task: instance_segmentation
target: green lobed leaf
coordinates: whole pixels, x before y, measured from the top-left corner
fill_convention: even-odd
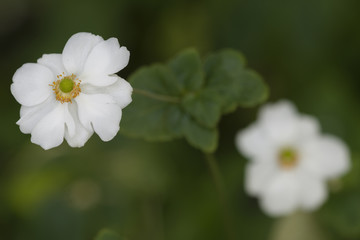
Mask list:
[[[166,66],[156,64],[150,67],[145,67],[140,69],[131,76],[129,80],[134,89],[133,100],[130,106],[124,109],[124,112],[122,120],[122,129],[125,133],[135,137],[142,137],[148,140],[169,140],[181,136],[182,132],[181,129],[183,114],[179,108],[180,98],[176,97],[180,95],[180,89],[174,76]]]
[[[182,87],[180,82],[176,78],[172,71],[167,67],[161,64],[155,64],[150,67],[142,67],[131,76],[129,80],[134,88],[149,92],[150,93],[168,96],[168,97],[179,96],[181,92]]]
[[[238,96],[238,100],[237,101],[240,106],[247,107],[251,107],[262,102],[266,100],[268,96],[268,88],[264,83],[263,79],[262,78],[259,74],[254,71],[250,70],[248,70],[243,72],[239,78],[240,92]]]
[[[169,140],[184,136],[191,145],[205,152],[212,152],[216,150],[218,142],[218,133],[217,126],[222,114],[235,110],[238,105],[251,106],[262,101],[267,95],[266,87],[260,76],[244,67],[245,59],[241,54],[233,50],[224,50],[209,56],[203,64],[197,52],[193,49],[187,49],[180,53],[166,65],[158,64],[141,68],[129,77],[129,81],[134,88],[133,101],[129,107],[125,108],[122,121],[122,131],[130,136],[141,137],[147,140]]]
[[[125,239],[121,237],[115,232],[111,230],[107,229],[102,229],[104,230],[101,230],[95,238],[95,240],[125,240]]]
[[[178,82],[179,82],[183,92],[193,91],[201,89],[204,83],[204,74],[202,68],[202,63],[199,55],[195,49],[187,49],[180,53],[172,60],[167,64],[172,71],[176,77]]]
[[[219,69],[223,69],[224,71],[225,72],[230,73],[235,70],[242,69],[245,67],[246,62],[245,58],[240,52],[230,49],[224,49],[210,55],[209,55],[205,61],[204,66],[204,71],[207,73],[215,72]]]
[[[245,59],[242,54],[233,50],[227,49],[211,55],[205,60],[204,67],[206,74],[206,87],[216,90],[221,97],[222,95],[222,112],[227,113],[235,110],[237,106],[252,106],[265,100],[268,94],[268,90],[267,87],[260,76],[254,72],[245,68]]]
[[[211,128],[215,128],[221,116],[221,103],[220,105],[221,100],[219,96],[215,93],[209,90],[204,90],[195,93],[189,94],[183,97],[182,101],[182,105],[187,112],[200,124],[206,127]]]
[[[238,93],[238,86],[236,80],[233,76],[233,71],[240,72],[243,70],[245,62],[244,58],[241,54],[236,52],[232,50],[224,50],[219,52],[211,54],[204,62],[204,68],[206,75],[206,83],[207,87],[214,89],[222,98],[221,105],[222,103],[223,112],[228,112],[226,109],[236,110],[237,105],[236,100]]]
[[[184,131],[185,137],[189,143],[193,146],[202,150],[202,151],[210,153],[215,151],[217,147],[218,143],[218,134],[217,129],[213,128],[207,128],[200,125],[190,118],[187,118],[185,122],[184,123]]]

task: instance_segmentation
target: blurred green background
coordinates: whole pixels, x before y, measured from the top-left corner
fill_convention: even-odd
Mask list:
[[[164,143],[151,143],[136,139],[129,139],[120,132],[114,140],[104,143],[95,134],[82,149],[72,149],[65,143],[54,149],[45,151],[30,142],[30,135],[23,135],[15,123],[18,119],[20,106],[11,95],[10,88],[13,73],[25,62],[34,62],[44,53],[60,53],[69,37],[75,33],[85,31],[106,37],[117,37],[121,45],[127,46],[131,53],[130,64],[118,74],[125,78],[142,65],[166,61],[183,48],[196,47],[203,56],[222,48],[232,48],[244,52],[250,66],[261,74],[270,87],[270,100],[287,99],[294,101],[300,111],[319,117],[324,132],[337,135],[347,142],[352,152],[353,169],[342,181],[331,183],[331,194],[326,204],[314,214],[299,214],[281,219],[269,218],[261,212],[256,199],[248,197],[243,190],[243,172],[246,161],[234,148],[235,133],[255,120],[257,109],[240,109],[222,119],[220,126],[220,145],[216,155],[230,195],[229,207],[232,213],[237,239],[360,239],[360,109],[360,64],[360,0],[275,0],[271,1],[253,0],[192,1],[168,0],[105,0],[101,1],[45,0],[0,0],[0,6],[0,102],[2,111],[0,121],[0,240],[91,240],[102,227],[111,228],[131,240],[210,240],[227,239],[215,187],[202,154],[182,140]]]

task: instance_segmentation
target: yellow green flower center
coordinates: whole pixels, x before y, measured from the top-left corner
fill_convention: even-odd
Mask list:
[[[76,98],[80,93],[81,91],[80,86],[81,80],[78,79],[74,74],[67,76],[66,77],[64,72],[63,74],[58,75],[57,78],[58,80],[55,81],[51,84],[49,84],[52,88],[54,92],[56,100],[60,101],[61,103],[68,102],[72,103],[72,99]]]
[[[297,165],[298,159],[298,155],[296,151],[294,149],[290,148],[283,148],[279,153],[278,158],[278,162],[280,166],[287,169],[292,168]]]
[[[74,87],[74,82],[73,80],[68,78],[65,78],[61,80],[59,86],[60,90],[65,93],[68,93],[72,91]]]

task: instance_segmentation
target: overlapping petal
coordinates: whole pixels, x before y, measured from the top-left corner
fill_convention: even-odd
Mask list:
[[[53,73],[56,76],[61,74],[66,73],[65,67],[64,67],[61,54],[43,54],[43,56],[37,60],[38,63],[49,68]]]
[[[25,106],[22,106],[20,112],[20,119],[16,122],[20,126],[20,130],[24,133],[31,133],[34,128],[41,119],[56,107],[57,103],[58,104],[53,96],[48,97],[43,103],[33,106],[29,107]]]
[[[113,97],[115,101],[121,108],[125,108],[127,105],[131,103],[132,99],[131,97],[133,89],[129,83],[123,79],[117,76],[115,77],[117,78],[116,82],[111,85],[103,87],[100,87],[94,86],[90,84],[84,84],[82,88],[82,92],[88,94],[107,94]]]
[[[102,94],[81,94],[75,99],[78,105],[78,109],[79,119],[81,123],[84,127],[90,131],[93,129],[99,136],[103,141],[108,141],[112,139],[117,133],[119,129],[119,125],[122,113],[121,108],[117,105],[115,101],[110,95]]]
[[[74,102],[74,103],[69,105],[69,112],[73,119],[74,120],[75,132],[73,133],[69,130],[65,130],[65,138],[70,146],[73,147],[80,147],[84,146],[93,133],[93,130],[89,130],[84,127],[80,122],[78,116],[76,103]]]
[[[320,134],[320,125],[317,119],[311,116],[305,115],[300,115],[297,121],[298,128],[297,126],[297,142],[305,141],[305,142],[309,139],[316,137]]]
[[[33,106],[41,103],[45,101],[52,93],[51,88],[48,84],[55,80],[55,76],[50,69],[42,65],[33,63],[26,63],[16,71],[13,77],[13,83],[11,86],[11,91],[16,100],[21,104],[25,106]]]
[[[72,106],[72,103],[64,103],[64,114],[65,130],[69,135],[69,136],[74,137],[76,132],[76,124],[74,120],[74,117],[71,113],[70,115],[69,107]]]
[[[265,106],[260,110],[259,117],[259,123],[266,133],[267,136],[271,139],[273,143],[279,145],[279,146],[293,144],[297,139],[297,131],[298,127],[297,123],[298,115],[295,106],[291,103],[284,100],[275,104],[269,104]]]
[[[254,163],[249,163],[246,168],[245,175],[245,188],[248,194],[253,196],[257,196],[264,192],[273,178],[275,177],[278,172],[277,165],[272,162],[252,162]]]
[[[273,142],[267,135],[263,128],[262,128],[257,124],[253,124],[244,130],[238,133],[235,140],[236,142],[236,146],[238,150],[253,160],[258,161],[268,161],[275,160],[272,158],[276,157],[276,146]]]
[[[114,84],[117,80],[119,78],[115,75],[111,75],[93,74],[87,75],[89,74],[84,74],[79,77],[82,81],[83,84],[90,84],[94,86],[102,87],[107,86]]]
[[[299,198],[301,207],[306,210],[310,211],[314,210],[320,206],[325,200],[327,197],[327,192],[325,182],[318,177],[309,175],[310,174],[303,174],[299,180],[301,184],[299,192],[300,194]]]
[[[128,63],[130,54],[126,47],[121,47],[117,39],[115,38],[110,38],[109,40],[103,41],[94,47],[94,49],[90,53],[86,61],[84,68],[83,74],[90,75],[110,75],[115,73],[119,71],[125,67]],[[96,86],[98,84],[92,83]]]
[[[63,50],[62,57],[64,66],[68,73],[71,73],[79,76],[83,71],[85,63],[90,53],[94,47],[98,44],[103,41],[103,38],[99,36],[90,33],[86,33],[82,32],[83,33],[78,33],[73,35],[67,42]]]
[[[67,105],[58,103],[53,109],[40,120],[32,130],[32,134],[31,141],[34,143],[39,145],[46,150],[60,145],[63,142],[65,129],[65,120],[69,121],[69,119],[65,119],[65,112],[67,108]],[[72,124],[67,122],[66,124]]]
[[[300,183],[297,174],[290,172],[282,172],[277,174],[273,180],[269,183],[267,189],[263,193],[261,200],[261,205],[266,212],[271,216],[276,216],[285,215],[290,213],[294,211],[298,207],[299,201],[299,193]]]
[[[302,164],[306,169],[314,174],[326,179],[331,178],[335,178],[340,176],[349,170],[350,166],[349,151],[346,145],[339,139],[333,136],[324,135],[324,136],[319,137],[311,139],[303,144],[301,147],[302,160]]]

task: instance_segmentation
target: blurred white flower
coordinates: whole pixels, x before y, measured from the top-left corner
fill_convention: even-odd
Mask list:
[[[22,106],[20,112],[20,119],[17,123],[23,133],[31,133],[31,141],[45,149],[49,149],[60,145],[65,138],[71,147],[82,147],[95,131],[103,141],[109,141],[117,134],[122,113],[122,108],[126,107],[131,101],[132,88],[129,83],[115,74],[128,64],[130,52],[124,47],[120,47],[117,38],[111,38],[107,40],[90,33],[77,33],[72,36],[65,45],[62,54],[45,54],[35,63],[26,63],[14,73],[11,91],[15,98]]]
[[[264,106],[260,111],[258,121],[236,135],[236,145],[238,150],[251,160],[246,167],[245,180],[245,187],[248,194],[259,198],[261,206],[265,212],[271,216],[285,215],[299,209],[309,211],[316,209],[327,199],[326,181],[340,176],[349,170],[350,164],[348,148],[341,140],[333,136],[321,135],[318,121],[310,116],[299,114],[293,104],[287,101],[282,101]]]

